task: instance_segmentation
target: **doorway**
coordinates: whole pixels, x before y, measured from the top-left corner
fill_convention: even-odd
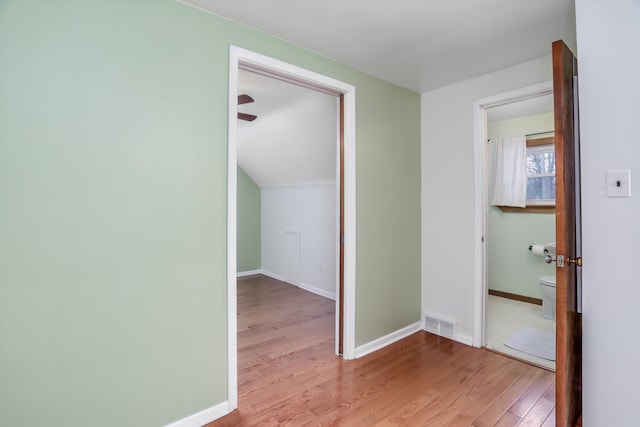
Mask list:
[[[553,95],[549,93],[487,108],[487,143],[490,148],[509,143],[510,139],[517,136],[523,136],[526,153],[527,193],[526,208],[506,206],[497,206],[490,202],[486,208],[487,228],[485,237],[488,297],[484,347],[555,371],[555,308],[550,293],[556,289],[550,283],[554,283],[556,269],[551,256],[555,242],[555,161],[554,114]],[[487,172],[491,187],[493,165],[486,164]]]
[[[237,184],[237,153],[238,73],[240,69],[260,74],[333,95],[341,99],[341,132],[336,138],[336,145],[339,149],[342,141],[344,145],[342,160],[344,164],[344,177],[338,179],[344,187],[343,205],[344,215],[344,234],[335,240],[344,247],[344,261],[343,284],[336,297],[336,355],[341,337],[343,345],[342,358],[353,359],[355,355],[355,159],[355,88],[343,82],[243,49],[231,45],[229,65],[229,98],[228,102],[229,120],[228,126],[227,229],[227,287],[228,339],[228,394],[229,410],[237,409],[237,327],[236,252],[237,206],[236,202]]]
[[[336,300],[337,266],[337,207],[338,199],[336,134],[338,129],[339,105],[337,97],[249,71],[239,69],[239,114],[237,124],[238,197],[237,240],[237,254],[238,276],[259,273],[331,299]]]
[[[474,314],[473,345],[477,347],[486,347],[489,341],[488,330],[489,314],[496,314],[488,312],[489,304],[489,282],[490,254],[489,249],[491,234],[489,227],[491,210],[489,205],[488,172],[488,146],[487,142],[490,135],[487,118],[490,110],[512,105],[542,98],[552,93],[552,81],[535,85],[481,99],[474,103],[474,140],[475,180],[475,225],[476,241],[474,247]],[[539,264],[542,269],[543,259],[537,263],[528,252],[528,246],[539,243],[550,243],[542,240],[549,240],[549,236],[541,236],[538,243],[537,237],[525,237],[519,249],[520,255],[531,264]],[[522,277],[523,281],[529,281],[528,287],[536,289],[538,280],[537,273],[532,272],[530,277]],[[495,269],[500,269],[500,261],[507,258],[509,254],[505,254],[501,257],[494,253],[492,261]],[[523,292],[515,291],[504,293],[516,295]],[[507,308],[512,311],[517,309]],[[539,316],[542,317],[542,309]],[[554,271],[552,266],[550,272]],[[547,131],[553,129],[543,129]]]

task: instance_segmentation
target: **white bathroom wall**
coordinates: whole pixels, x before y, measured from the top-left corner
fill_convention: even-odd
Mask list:
[[[422,174],[422,310],[458,320],[456,339],[462,342],[471,343],[473,325],[474,239],[481,237],[474,235],[474,189],[473,102],[478,99],[553,79],[550,55],[519,65],[422,94],[422,138],[421,150]]]
[[[550,112],[512,118],[503,120],[489,121],[487,126],[488,138],[505,137],[524,135],[532,135],[537,133],[552,132],[554,129],[554,114],[551,110]]]
[[[264,273],[282,280],[291,270],[291,235],[299,232],[299,286],[318,294],[335,299],[336,289],[336,256],[337,244],[336,211],[336,188],[334,184],[324,185],[265,187],[261,189],[262,267]]]
[[[584,427],[613,426],[639,426],[638,399],[640,341],[639,324],[640,280],[638,276],[638,245],[640,241],[640,137],[638,131],[638,118],[640,111],[640,59],[637,43],[640,38],[640,4],[637,0],[615,1],[577,0],[576,7],[579,77],[581,151],[582,155],[583,283],[583,420]],[[606,170],[631,169],[631,198],[606,198]]]

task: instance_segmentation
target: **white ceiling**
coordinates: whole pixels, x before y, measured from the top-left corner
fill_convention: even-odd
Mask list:
[[[561,38],[570,46],[575,46],[574,0],[181,0],[187,3],[273,35],[388,81],[420,93],[492,72],[550,54],[552,42]],[[239,76],[239,93],[247,93],[256,99],[255,103],[240,106],[239,111],[259,115],[254,122],[238,121],[238,163],[260,187],[335,182],[336,98],[244,71]],[[493,108],[488,111],[488,120],[492,121],[552,111],[552,97],[541,97],[529,101]]]
[[[253,122],[237,120],[237,148],[238,164],[260,187],[336,183],[336,175],[338,124],[338,102],[336,97],[243,70],[239,70],[238,94],[249,94],[254,99],[253,103],[238,105],[238,111],[259,116]]]
[[[552,41],[563,39],[568,46],[576,46],[574,0],[183,0],[195,6],[273,35],[419,93],[492,72],[550,54]]]

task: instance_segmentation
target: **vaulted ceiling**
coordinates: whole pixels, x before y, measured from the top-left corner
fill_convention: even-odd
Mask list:
[[[336,173],[338,125],[338,102],[336,97],[292,84],[243,70],[239,70],[238,83],[238,94],[249,94],[255,102],[239,105],[238,111],[259,116],[253,121],[237,120],[237,152],[238,164],[260,187],[336,183]]]

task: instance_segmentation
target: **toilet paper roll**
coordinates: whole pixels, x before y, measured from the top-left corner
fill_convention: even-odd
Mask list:
[[[533,255],[540,256],[544,256],[546,255],[545,250],[545,246],[543,245],[532,245],[531,247],[531,251]]]

